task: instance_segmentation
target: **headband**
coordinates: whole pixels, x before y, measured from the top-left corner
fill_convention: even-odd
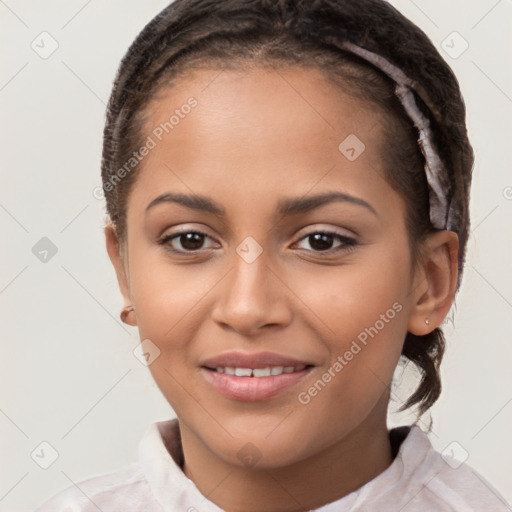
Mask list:
[[[412,90],[418,92],[419,85],[408,77],[404,73],[385,58],[360,47],[346,40],[341,46],[346,50],[357,55],[377,67],[396,82],[395,93],[410,118],[419,132],[418,142],[425,161],[425,173],[429,187],[430,220],[432,225],[437,229],[454,230],[454,214],[452,205],[448,203],[448,199],[444,189],[442,180],[444,172],[444,167],[433,143],[429,120],[422,114],[417,105]],[[430,107],[431,103],[424,91],[420,96],[436,117],[438,116],[437,112]]]

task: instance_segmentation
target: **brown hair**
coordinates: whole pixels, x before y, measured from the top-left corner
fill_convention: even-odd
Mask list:
[[[429,107],[437,109],[435,114],[416,96],[416,101],[423,114],[429,119],[435,145],[446,170],[447,195],[456,213],[454,226],[460,240],[458,290],[463,269],[469,224],[469,191],[474,157],[465,126],[465,107],[456,77],[425,34],[388,3],[379,0],[175,0],[144,27],[121,61],[108,105],[103,145],[102,176],[107,212],[122,246],[125,240],[127,199],[141,164],[120,178],[119,169],[129,160],[135,149],[141,146],[144,135],[142,131],[147,107],[158,91],[189,70],[201,67],[243,69],[252,66],[315,66],[346,93],[366,103],[375,105],[381,113],[382,130],[385,140],[381,149],[387,181],[405,200],[407,207],[407,224],[413,259],[416,265],[421,240],[434,230],[429,220],[429,190],[424,169],[424,160],[418,145],[418,133],[394,93],[394,83],[384,73],[340,47],[347,40],[384,57],[429,92]],[[408,333],[401,354],[421,371],[419,386],[400,409],[417,405],[422,414],[439,398],[441,388],[439,366],[444,353],[445,341],[442,330],[438,327],[426,336],[418,336]]]

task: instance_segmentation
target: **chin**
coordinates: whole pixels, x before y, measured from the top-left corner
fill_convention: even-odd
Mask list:
[[[201,425],[196,433],[204,445],[219,459],[230,465],[243,469],[273,469],[288,466],[313,455],[317,451],[322,450],[323,446],[317,446],[313,441],[321,438],[321,434],[304,432],[304,425],[295,425],[291,422],[285,426],[278,423],[289,421],[281,416],[277,419],[273,417],[272,427],[260,428],[247,417],[247,422],[237,421],[238,430],[235,434],[228,421],[225,425],[232,437],[221,428],[205,431]],[[222,430],[222,435],[218,430]]]
[[[255,439],[248,436],[246,439],[238,439],[226,445],[212,447],[215,455],[228,464],[242,469],[253,470],[264,470],[280,468],[294,464],[303,458],[297,450],[296,444],[291,437],[287,443],[281,438],[276,438],[274,441]]]

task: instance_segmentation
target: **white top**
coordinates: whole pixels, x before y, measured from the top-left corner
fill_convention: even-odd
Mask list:
[[[392,444],[397,448],[400,442],[397,456],[386,470],[357,490],[336,501],[315,509],[319,512],[363,512],[367,511],[390,512],[430,512],[511,511],[512,507],[481,475],[467,465],[445,456],[434,450],[427,435],[416,425],[391,430],[390,437]],[[41,505],[35,512],[140,512],[224,512],[219,507],[203,496],[192,481],[186,476],[177,462],[183,459],[177,418],[150,424],[139,445],[137,461],[114,472],[91,478],[66,488]]]

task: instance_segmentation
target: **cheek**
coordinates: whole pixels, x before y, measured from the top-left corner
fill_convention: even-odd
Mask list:
[[[155,382],[173,409],[182,413],[191,409],[191,397],[197,396],[190,373],[191,366],[189,345],[191,341],[199,337],[198,332],[204,320],[205,297],[217,281],[210,271],[200,271],[199,266],[171,264],[159,249],[138,247],[133,249],[130,255],[130,265],[132,272],[131,287],[137,319],[137,326],[141,341],[148,339],[159,349],[158,356],[151,363],[148,368]]]
[[[376,298],[372,305],[368,300],[358,303],[359,309],[354,310],[355,304],[353,300],[333,299],[327,307],[332,308],[330,328],[336,333],[324,340],[330,354],[330,363],[325,367],[319,368],[314,380],[299,390],[296,398],[301,417],[305,426],[301,431],[302,443],[306,450],[313,446],[312,439],[321,447],[325,447],[347,434],[365,420],[371,412],[380,409],[384,415],[388,399],[387,396],[395,369],[401,353],[402,344],[406,333],[406,308],[392,294]],[[321,437],[314,434],[322,432]],[[333,424],[339,427],[333,429]]]
[[[149,365],[149,369],[156,383],[174,410],[185,413],[191,409],[191,399],[201,400],[196,388],[197,377],[190,374],[196,371],[197,357],[194,340],[209,337],[198,331],[209,329],[208,316],[213,306],[210,299],[212,291],[225,272],[207,265],[181,264],[171,263],[161,249],[144,247],[134,247],[130,255],[130,266],[132,270],[131,289],[137,314],[137,326],[141,341],[148,339],[159,349],[158,357]]]
[[[385,337],[393,339],[395,334],[402,332],[407,323],[405,311],[409,284],[409,258],[401,250],[392,248],[388,251],[380,250],[377,256],[370,251],[354,260],[351,264],[334,267],[318,267],[307,272],[300,279],[294,278],[295,282],[300,282],[300,298],[317,317],[319,326],[323,324],[322,330],[331,341],[332,347],[343,351],[344,347],[359,336],[364,343],[365,332],[377,323],[377,328]]]
[[[304,394],[299,402],[311,409],[310,413],[313,418],[316,412],[329,415],[332,419],[350,416],[354,419],[358,414],[366,414],[388,387],[401,353],[403,341],[407,332],[409,267],[409,258],[398,250],[381,251],[379,259],[363,261],[353,265],[310,275],[303,290],[303,300],[318,317],[316,330],[325,334],[323,341],[330,355],[330,365],[320,370],[315,387],[301,390]],[[334,402],[337,407],[327,407]]]
[[[142,248],[133,250],[130,256],[130,265],[132,272],[131,288],[137,313],[137,323],[141,338],[152,338],[166,344],[166,348],[178,347],[187,341],[180,333],[186,328],[188,338],[192,337],[200,322],[199,313],[201,309],[202,300],[215,285],[216,277],[207,266],[170,263],[160,248]]]

